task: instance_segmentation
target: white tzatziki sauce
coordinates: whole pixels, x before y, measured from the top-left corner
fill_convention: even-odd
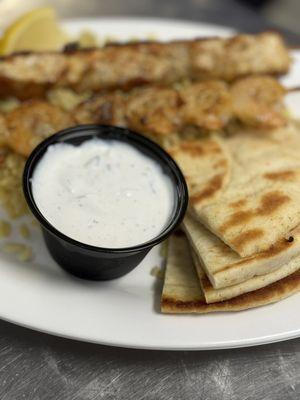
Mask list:
[[[64,234],[80,242],[94,246],[110,248],[121,248],[134,246],[148,241],[160,234],[170,220],[174,205],[174,187],[169,177],[163,171],[160,165],[137,149],[126,143],[115,140],[104,140],[96,138],[88,140],[77,146],[65,143],[60,143],[49,146],[47,150],[35,168],[32,178],[32,189],[35,202],[40,211],[50,224]]]

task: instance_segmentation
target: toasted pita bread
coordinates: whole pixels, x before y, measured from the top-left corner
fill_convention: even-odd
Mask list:
[[[289,267],[283,266],[296,256],[300,255],[300,226],[289,233],[289,239],[282,238],[267,250],[249,257],[243,258],[240,256],[216,236],[209,231],[200,223],[191,217],[190,215],[186,215],[183,224],[184,229],[191,245],[213,287],[217,289],[239,284],[257,276],[272,273],[278,269],[283,269],[283,271],[289,271]],[[251,290],[261,287],[261,282],[258,278],[251,283]],[[241,290],[246,290],[247,286],[243,286]]]
[[[193,140],[184,140],[169,148],[168,151],[174,158],[182,170],[186,179],[188,185],[190,200],[190,204],[196,212],[201,209],[204,205],[209,203],[218,198],[229,180],[230,172],[230,158],[221,138],[214,137],[202,140],[197,139]]]
[[[197,216],[207,228],[219,237],[242,257],[250,256],[268,249],[272,245],[287,235],[289,231],[300,223],[300,141],[290,139],[289,134],[285,135],[285,130],[281,130],[280,134],[267,136],[240,132],[227,140],[227,145],[230,150],[232,158],[232,169],[230,181],[220,197],[213,202],[197,210]],[[286,136],[290,140],[285,140]]]
[[[164,313],[205,313],[221,311],[238,311],[261,306],[281,300],[291,295],[300,291],[300,274],[299,270],[283,279],[261,289],[247,293],[226,301],[210,304],[206,304],[192,260],[192,258],[188,243],[184,236],[176,237],[174,236],[169,239],[169,251],[165,279],[161,301],[161,311]]]
[[[198,276],[203,295],[207,304],[212,303],[219,302],[237,297],[245,293],[251,292],[265,287],[290,275],[300,269],[300,256],[297,256],[284,265],[272,272],[262,275],[256,276],[246,281],[230,286],[218,289],[215,289],[211,284],[205,273],[201,262],[194,251],[192,249],[192,257]]]

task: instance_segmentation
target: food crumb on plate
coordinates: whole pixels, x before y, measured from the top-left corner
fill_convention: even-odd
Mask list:
[[[39,222],[35,219],[33,218],[30,222],[31,226],[35,228],[39,228],[40,226]]]
[[[30,238],[30,231],[28,227],[25,223],[24,223],[19,226],[19,231],[21,236],[26,239]]]
[[[163,279],[164,277],[164,273],[163,269],[159,268],[161,267],[155,266],[151,269],[150,274],[150,275],[155,277],[159,279]]]
[[[31,260],[33,256],[32,249],[30,246],[24,244],[13,242],[9,242],[5,244],[4,244],[2,248],[5,253],[10,254],[16,255],[17,259],[24,262],[29,261]]]
[[[29,211],[22,191],[22,176],[25,163],[25,158],[7,149],[0,149],[0,204],[2,205],[9,216],[14,219],[24,215]]]
[[[0,238],[5,238],[10,236],[12,230],[11,225],[8,221],[2,220],[0,220]]]

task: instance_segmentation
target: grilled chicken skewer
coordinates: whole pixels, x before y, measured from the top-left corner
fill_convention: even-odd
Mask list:
[[[79,93],[87,90],[98,91],[117,89],[127,90],[131,88],[143,85],[162,85],[167,86],[175,82],[185,80],[201,81],[215,79],[223,80],[229,82],[241,77],[254,74],[282,74],[287,72],[290,64],[288,51],[279,34],[272,32],[267,32],[256,35],[238,35],[228,39],[218,38],[199,39],[164,43],[154,42],[117,45],[110,45],[102,48],[86,50],[69,51],[57,53],[30,53],[16,54],[0,59],[0,96],[15,96],[21,99],[27,99],[35,97],[42,97],[50,88],[65,87],[70,88]]]
[[[151,87],[145,88],[139,88],[127,93],[117,91],[106,94],[99,94],[82,103],[70,112],[64,111],[58,107],[44,100],[25,101],[17,108],[0,118],[0,133],[1,143],[8,146],[19,154],[28,156],[35,146],[46,137],[61,129],[78,124],[96,123],[123,126],[150,136],[156,140],[162,143],[164,138],[177,134],[184,134],[186,130],[192,127],[197,132],[205,132],[221,130],[234,120],[256,128],[270,129],[282,126],[286,123],[283,104],[284,89],[274,78],[261,76],[244,78],[230,85],[220,81],[211,81],[186,85],[179,89]]]

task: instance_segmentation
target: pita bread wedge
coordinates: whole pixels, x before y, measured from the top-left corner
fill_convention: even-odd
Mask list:
[[[266,250],[279,240],[287,236],[289,231],[300,223],[300,141],[284,140],[285,131],[281,129],[281,135],[277,134],[277,138],[271,136],[239,133],[228,139],[227,144],[232,156],[232,169],[230,181],[220,197],[195,212],[197,216],[202,223],[242,257],[246,257]]]
[[[274,271],[264,275],[256,276],[246,281],[230,286],[224,288],[216,289],[212,286],[204,271],[201,262],[193,250],[192,251],[192,256],[197,273],[206,304],[214,303],[234,298],[243,294],[255,291],[265,287],[286,277],[299,270],[300,268],[300,256],[297,256],[284,265]]]
[[[176,161],[182,170],[187,182],[188,186],[191,206],[196,210],[200,210],[205,205],[218,198],[221,193],[228,183],[230,174],[230,159],[223,142],[221,138],[214,137],[202,140],[197,139],[193,140],[183,140],[168,149],[168,151]]]
[[[227,311],[238,311],[261,306],[276,302],[300,291],[300,274],[299,270],[283,279],[261,289],[241,295],[232,299],[216,303],[206,304],[192,260],[192,258],[188,243],[184,236],[178,237],[172,236],[169,241],[169,252],[162,296],[161,299],[161,311],[164,313],[203,313]]]
[[[193,249],[213,287],[217,289],[239,284],[257,276],[273,273],[276,269],[281,269],[283,265],[287,265],[291,259],[300,254],[300,225],[289,233],[289,239],[282,238],[267,250],[249,257],[243,258],[240,256],[216,236],[209,231],[200,223],[194,219],[190,215],[186,215],[183,224],[185,232]],[[255,290],[255,283],[257,287],[261,287],[261,282],[259,279],[252,281],[251,290]],[[284,270],[290,270],[286,266]]]

